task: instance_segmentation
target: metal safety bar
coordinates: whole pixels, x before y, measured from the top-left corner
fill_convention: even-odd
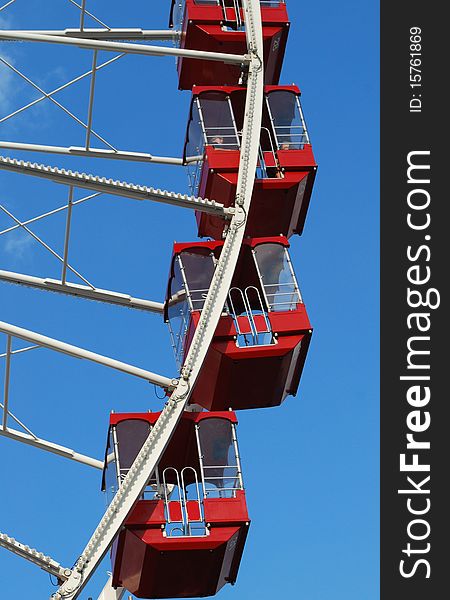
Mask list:
[[[265,340],[261,344],[259,336],[262,334],[272,334],[271,326],[266,313],[259,290],[254,286],[247,286],[244,291],[236,287],[231,287],[228,295],[230,308],[230,313],[233,319],[238,336],[237,343],[239,347],[239,337],[243,338],[244,346],[255,345],[266,345]],[[243,331],[239,320],[242,315],[237,313],[233,299],[233,292],[236,292],[240,298],[244,307],[244,317],[248,320],[249,331]],[[250,290],[256,292],[258,306],[256,314],[251,307],[249,296]],[[265,328],[261,329],[256,322],[255,316],[262,316],[265,324]],[[270,342],[273,343],[273,336]],[[251,339],[247,338],[250,334]]]

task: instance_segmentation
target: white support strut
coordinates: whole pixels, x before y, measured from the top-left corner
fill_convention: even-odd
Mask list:
[[[108,40],[106,41],[121,40],[135,41],[144,40],[171,41],[179,39],[181,32],[172,29],[166,30],[148,30],[140,28],[113,28],[109,29],[91,28],[75,29],[67,28],[63,30],[18,30],[13,32],[18,34],[22,33],[61,37],[62,36],[98,40]]]
[[[221,204],[214,201],[193,196],[157,189],[152,187],[133,184],[114,180],[89,174],[58,168],[0,156],[0,169],[34,176],[50,180],[57,183],[92,190],[97,192],[119,196],[141,201],[149,200],[197,210],[223,217],[233,214],[234,209],[226,208]]]
[[[141,378],[166,389],[171,390],[175,388],[177,380],[156,374],[146,370],[93,352],[40,334],[35,332],[0,321],[0,333],[19,338],[76,358],[89,360],[98,364]]]
[[[131,510],[140,496],[175,430],[189,399],[210,345],[225,303],[239,255],[252,196],[258,156],[259,136],[262,118],[263,88],[264,84],[262,30],[259,0],[243,0],[245,14],[247,43],[251,59],[248,82],[236,204],[236,212],[232,219],[202,312],[182,372],[181,378],[107,510],[76,563],[69,578],[52,597],[56,600],[76,600],[112,544]]]
[[[99,40],[33,33],[29,33],[24,31],[14,31],[0,30],[0,40],[10,40],[60,44],[93,50],[100,50],[152,56],[168,56],[183,57],[204,60],[209,60],[233,64],[249,64],[251,58],[247,55],[241,55],[193,50],[188,49],[125,43]]]
[[[62,581],[66,580],[70,574],[72,570],[64,568],[58,563],[50,557],[35,549],[31,548],[27,545],[21,543],[4,533],[0,532],[0,547],[3,547],[13,553],[35,564],[45,571],[55,576]]]
[[[49,278],[41,278],[18,273],[0,270],[0,280],[5,282],[63,294],[91,300],[155,313],[163,314],[164,310],[164,303],[157,302],[130,296],[130,295],[102,289],[98,288],[93,289],[87,286],[61,281]]]
[[[72,460],[95,468],[101,470],[103,469],[104,465],[103,461],[81,454],[69,448],[33,436],[10,428],[0,427],[0,435],[26,444],[34,447]]]
[[[98,598],[98,600],[121,600],[124,596],[126,591],[124,588],[120,588],[114,589],[112,586],[112,576],[110,576],[108,580]]]
[[[173,157],[158,156],[147,153],[106,149],[102,148],[91,148],[87,151],[85,147],[73,146],[57,146],[7,141],[0,141],[0,149],[9,149],[23,151],[38,152],[70,156],[76,156],[88,158],[96,158],[118,160],[124,160],[134,162],[141,162],[181,166],[200,161],[204,158],[200,155],[183,158]]]

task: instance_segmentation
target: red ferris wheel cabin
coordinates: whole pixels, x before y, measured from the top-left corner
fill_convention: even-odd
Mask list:
[[[111,554],[114,587],[123,587],[139,598],[179,598],[213,596],[226,584],[235,583],[249,525],[236,433],[237,418],[233,412],[185,412],[147,485],[142,497],[133,508],[113,546]],[[160,414],[155,412],[134,414],[111,414],[102,485],[110,500],[117,491]]]
[[[296,395],[310,340],[312,330],[292,266],[288,251],[289,243],[284,236],[268,238],[248,238],[244,240],[228,299],[192,394],[191,401],[209,410],[216,410],[262,408],[280,405],[287,395]],[[174,244],[166,301],[165,318],[169,325],[175,356],[180,370],[201,317],[201,312],[223,245],[222,241]]]
[[[172,5],[169,26],[181,32],[180,47],[187,49],[243,55],[247,53],[244,13],[241,0],[172,0]],[[284,0],[260,0],[263,33],[265,80],[266,84],[278,84],[290,25]],[[177,62],[180,89],[191,90],[194,85],[232,85],[240,83],[244,74],[241,66],[199,59],[193,59],[180,57]]]
[[[260,134],[259,158],[250,212],[247,219],[246,234],[252,237],[269,236],[275,233],[289,236],[302,233],[309,204],[317,168],[300,101],[300,90],[296,85],[284,86],[265,86],[262,127]],[[242,87],[223,87],[194,87],[184,151],[184,159],[188,167],[189,184],[192,194],[217,201],[228,207],[234,204],[236,195],[245,104],[246,89]],[[222,239],[226,221],[222,218],[200,212],[196,212],[199,236]],[[198,161],[191,162],[196,156]]]

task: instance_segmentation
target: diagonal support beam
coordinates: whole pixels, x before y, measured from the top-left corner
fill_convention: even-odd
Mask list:
[[[85,129],[89,131],[89,125],[79,118],[64,105],[53,97],[54,93],[53,94],[45,92],[42,88],[22,72],[4,58],[0,56],[0,62],[5,65],[34,88],[42,94],[51,102],[61,109],[66,114]],[[90,129],[91,133],[100,141],[114,151],[116,150],[114,146],[92,129]]]
[[[65,263],[64,258],[62,257],[45,242],[30,229],[26,226],[9,211],[5,207],[0,204],[0,210],[6,214],[35,240],[47,250],[51,254],[61,262],[66,264],[66,267],[74,274],[93,289],[96,288],[75,269],[70,265],[67,262]]]
[[[234,208],[226,208],[221,204],[212,200],[156,189],[152,187],[144,186],[117,181],[103,177],[58,168],[0,156],[0,169],[38,177],[53,181],[57,183],[88,189],[98,192],[125,197],[136,200],[150,200],[196,210],[224,217],[234,214]]]
[[[3,547],[13,553],[35,564],[45,571],[56,577],[61,581],[65,581],[70,575],[72,570],[61,567],[61,565],[50,557],[35,549],[31,548],[27,545],[21,543],[4,533],[0,532],[0,547]]]
[[[50,43],[59,44],[94,50],[101,50],[151,56],[165,56],[184,57],[203,60],[208,60],[222,62],[232,64],[241,64],[246,65],[250,63],[250,56],[233,54],[201,51],[178,48],[125,43],[99,40],[91,40],[52,35],[46,35],[22,31],[2,30],[0,33],[0,40],[26,41],[42,43]]]
[[[91,70],[89,70],[71,80],[66,83],[55,88],[49,92],[43,94],[39,97],[18,109],[17,109],[0,119],[0,124],[28,109],[44,100],[49,99],[58,93],[91,75]],[[119,54],[97,66],[97,72],[115,62],[124,56],[124,54]]]
[[[18,273],[0,270],[0,280],[8,283],[17,284],[47,291],[55,292],[110,304],[161,314],[164,312],[164,303],[157,302],[133,297],[129,295],[107,290],[97,288],[93,289],[89,287],[47,278],[40,278]]]
[[[90,351],[55,339],[43,335],[35,332],[0,321],[0,332],[19,338],[76,358],[85,359],[122,372],[128,374],[141,378],[165,389],[172,390],[176,387],[177,380],[156,374],[147,370],[137,367],[128,364]]]

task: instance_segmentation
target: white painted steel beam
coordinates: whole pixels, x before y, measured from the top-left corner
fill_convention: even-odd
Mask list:
[[[102,470],[104,465],[103,461],[93,458],[87,456],[74,451],[75,450],[48,441],[40,438],[36,438],[28,434],[9,428],[0,427],[0,435],[51,453],[61,456],[97,469]]]
[[[114,589],[112,586],[112,576],[110,576],[99,597],[98,596],[98,600],[122,600],[126,592],[125,588],[120,588]]]
[[[68,28],[61,30],[14,30],[14,32],[19,34],[23,33],[62,37],[61,36],[86,39],[103,40],[111,41],[116,40],[131,40],[135,41],[144,40],[171,41],[179,39],[181,33],[172,29],[166,30],[150,30],[139,28],[114,28],[108,29],[92,28],[74,29]]]
[[[156,302],[139,298],[135,298],[129,295],[107,290],[97,288],[93,289],[89,287],[67,282],[64,284],[58,280],[47,278],[40,278],[32,276],[8,271],[0,270],[0,280],[9,283],[22,285],[47,291],[51,291],[92,300],[126,307],[161,314],[164,312],[164,303]]]
[[[163,388],[171,390],[175,388],[177,380],[156,374],[146,370],[90,351],[43,335],[11,324],[0,321],[0,332],[19,338],[76,358],[85,359],[122,372],[131,375],[141,378]]]
[[[181,158],[173,157],[156,156],[148,153],[115,150],[90,147],[87,151],[85,147],[70,146],[68,147],[5,141],[0,141],[0,149],[10,149],[15,150],[48,153],[53,154],[91,158],[95,158],[119,160],[125,160],[135,162],[141,162],[182,166],[192,163],[201,161],[204,157],[198,156],[187,157],[185,161]]]
[[[35,33],[29,33],[22,31],[0,30],[0,40],[8,40],[25,41],[43,43],[52,43],[73,46],[86,49],[109,51],[151,56],[168,56],[192,58],[194,59],[215,61],[233,64],[249,64],[251,58],[247,55],[238,55],[234,54],[210,52],[168,47],[137,44],[98,40],[93,40]]]
[[[61,567],[61,565],[50,557],[28,546],[17,541],[15,538],[11,537],[4,533],[0,532],[0,547],[3,547],[16,555],[21,557],[35,564],[45,571],[63,581],[67,579],[72,570]]]
[[[212,214],[225,217],[234,213],[234,208],[227,208],[213,200],[157,189],[151,187],[127,183],[93,175],[25,161],[0,156],[0,169],[42,178],[61,184],[92,190],[98,192],[119,196],[141,201],[153,201],[193,209]]]
[[[110,547],[131,510],[145,488],[150,477],[167,445],[188,402],[212,340],[224,306],[238,259],[244,235],[246,220],[250,207],[258,158],[259,138],[262,116],[264,75],[262,30],[259,0],[243,0],[245,14],[247,42],[251,57],[245,111],[241,160],[239,169],[236,213],[232,219],[204,306],[201,317],[188,352],[181,378],[107,510],[76,563],[71,575],[54,596],[54,600],[75,600],[79,596]]]

